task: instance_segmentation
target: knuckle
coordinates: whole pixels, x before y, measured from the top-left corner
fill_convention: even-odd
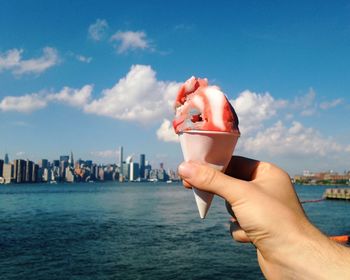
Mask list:
[[[204,168],[203,167],[199,175],[199,177],[200,185],[208,187],[214,184],[216,180],[217,174],[217,173],[214,169],[207,167]]]

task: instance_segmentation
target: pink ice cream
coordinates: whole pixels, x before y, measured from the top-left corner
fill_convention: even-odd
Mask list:
[[[208,86],[208,82],[207,79],[200,79],[192,76],[180,88],[178,92],[175,104],[176,115],[173,121],[173,126],[177,134],[183,132],[193,130],[225,132],[239,135],[238,118],[232,106],[224,94],[217,86]]]

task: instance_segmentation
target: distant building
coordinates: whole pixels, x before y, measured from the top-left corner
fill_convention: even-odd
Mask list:
[[[74,163],[73,152],[71,151],[68,161],[68,163],[70,167],[74,167]]]
[[[66,182],[73,183],[75,180],[75,178],[73,170],[70,166],[67,166],[65,170],[65,180]]]
[[[33,167],[34,163],[32,161],[28,160],[26,160],[25,178],[25,182],[33,182]]]
[[[16,183],[24,183],[26,180],[26,161],[21,159],[18,159],[14,160],[14,179]]]
[[[12,182],[13,181],[14,173],[14,169],[12,164],[11,163],[5,164],[4,162],[3,169],[3,173],[4,183],[7,184]]]
[[[7,153],[6,153],[4,158],[4,162],[5,164],[9,164],[9,157]]]
[[[123,146],[121,146],[119,152],[119,164],[120,176],[124,176],[123,175],[125,176],[123,172],[124,171],[123,166]]]
[[[0,177],[3,177],[3,170],[4,160],[0,159]]]
[[[49,163],[47,159],[40,159],[38,163],[39,167],[44,169],[49,167]]]
[[[145,178],[145,154],[140,154],[140,178],[143,179]]]
[[[129,180],[132,181],[136,181],[140,176],[139,164],[134,162],[132,162],[128,165],[130,166],[129,173]]]

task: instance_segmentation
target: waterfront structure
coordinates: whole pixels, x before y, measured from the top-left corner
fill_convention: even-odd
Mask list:
[[[26,180],[26,161],[25,161],[21,159],[16,159],[14,162],[14,179],[16,183],[24,183]]]

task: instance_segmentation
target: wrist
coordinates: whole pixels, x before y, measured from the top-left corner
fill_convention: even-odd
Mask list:
[[[290,245],[290,249],[285,256],[285,260],[282,264],[288,272],[291,279],[349,279],[350,275],[350,249],[343,246],[331,240],[310,223],[307,221],[294,236],[294,242]]]

